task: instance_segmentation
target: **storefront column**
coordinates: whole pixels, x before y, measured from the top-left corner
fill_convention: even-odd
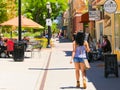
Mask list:
[[[115,47],[115,31],[114,33],[115,29],[115,24],[114,26],[115,22],[114,19],[115,21],[114,17],[114,13],[112,14],[111,15],[111,21],[112,19],[111,25],[112,31],[111,29],[112,40],[111,44],[112,48],[112,53],[114,53]]]

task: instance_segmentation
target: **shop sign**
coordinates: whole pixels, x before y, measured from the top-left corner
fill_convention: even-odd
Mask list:
[[[112,13],[116,12],[117,8],[117,5],[115,1],[113,0],[107,0],[104,4],[104,10],[108,13]]]
[[[100,20],[100,11],[89,11],[89,20]]]

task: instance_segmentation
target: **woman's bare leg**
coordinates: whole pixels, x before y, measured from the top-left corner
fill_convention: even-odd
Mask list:
[[[77,84],[76,87],[80,87],[80,81],[79,83],[80,75],[80,64],[78,63],[74,63],[75,65],[75,71]]]
[[[84,63],[80,63],[80,66],[82,74],[82,78],[86,78],[86,71],[85,64]]]
[[[83,85],[84,89],[86,88],[86,73],[85,64],[84,63],[80,63],[81,72],[82,72]]]
[[[80,75],[80,67],[79,63],[75,63],[75,68],[76,80],[79,81]]]

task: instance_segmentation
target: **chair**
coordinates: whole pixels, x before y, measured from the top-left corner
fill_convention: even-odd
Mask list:
[[[33,48],[32,44],[28,44],[26,49],[25,52],[26,53],[30,52],[32,54],[30,56],[32,57]]]

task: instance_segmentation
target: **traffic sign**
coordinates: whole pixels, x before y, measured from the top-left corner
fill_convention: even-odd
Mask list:
[[[115,1],[113,0],[107,0],[104,4],[104,10],[109,13],[113,13],[116,12],[117,8],[117,5]]]
[[[52,20],[50,19],[46,19],[46,25],[48,26],[52,26]]]

